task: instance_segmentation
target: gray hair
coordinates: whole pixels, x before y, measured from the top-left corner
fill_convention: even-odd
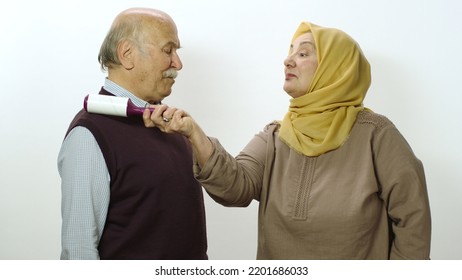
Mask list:
[[[98,58],[102,70],[105,71],[112,66],[117,65],[121,65],[120,61],[117,54],[117,48],[120,42],[127,40],[132,41],[140,47],[142,42],[144,41],[142,20],[138,17],[130,17],[128,18],[120,19],[115,21],[111,27],[104,40],[101,46]]]

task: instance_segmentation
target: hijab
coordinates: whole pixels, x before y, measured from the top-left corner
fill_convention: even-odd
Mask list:
[[[318,66],[306,94],[290,100],[289,110],[282,121],[279,136],[282,141],[300,153],[309,156],[317,156],[338,148],[346,141],[358,114],[363,108],[363,101],[371,82],[370,66],[357,43],[348,35],[341,30],[323,27],[307,22],[301,22],[292,39],[292,42],[304,33],[311,32],[314,38],[318,59]]]

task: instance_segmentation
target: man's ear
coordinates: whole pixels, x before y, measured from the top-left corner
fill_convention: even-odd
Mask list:
[[[118,44],[117,49],[117,55],[121,64],[126,70],[130,70],[134,68],[135,49],[135,45],[129,40],[123,40]]]

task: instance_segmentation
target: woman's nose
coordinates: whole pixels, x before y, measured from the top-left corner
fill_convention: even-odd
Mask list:
[[[288,56],[284,61],[284,66],[289,68],[290,67],[294,67],[295,65],[294,61],[291,56]]]

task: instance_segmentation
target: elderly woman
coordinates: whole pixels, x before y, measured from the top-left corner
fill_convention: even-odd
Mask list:
[[[363,102],[371,81],[369,64],[358,45],[351,37],[339,30],[304,22],[295,31],[288,56],[284,62],[285,68],[284,90],[292,97],[288,112],[281,122],[270,123],[250,141],[237,157],[230,156],[215,138],[207,137],[195,121],[183,110],[161,105],[151,114],[147,109],[143,117],[147,127],[157,127],[165,132],[177,132],[187,136],[193,148],[195,159],[195,176],[214,200],[225,206],[248,206],[253,199],[259,201],[258,242],[257,259],[428,259],[430,250],[431,220],[423,166],[406,141],[390,120],[365,108]]]

